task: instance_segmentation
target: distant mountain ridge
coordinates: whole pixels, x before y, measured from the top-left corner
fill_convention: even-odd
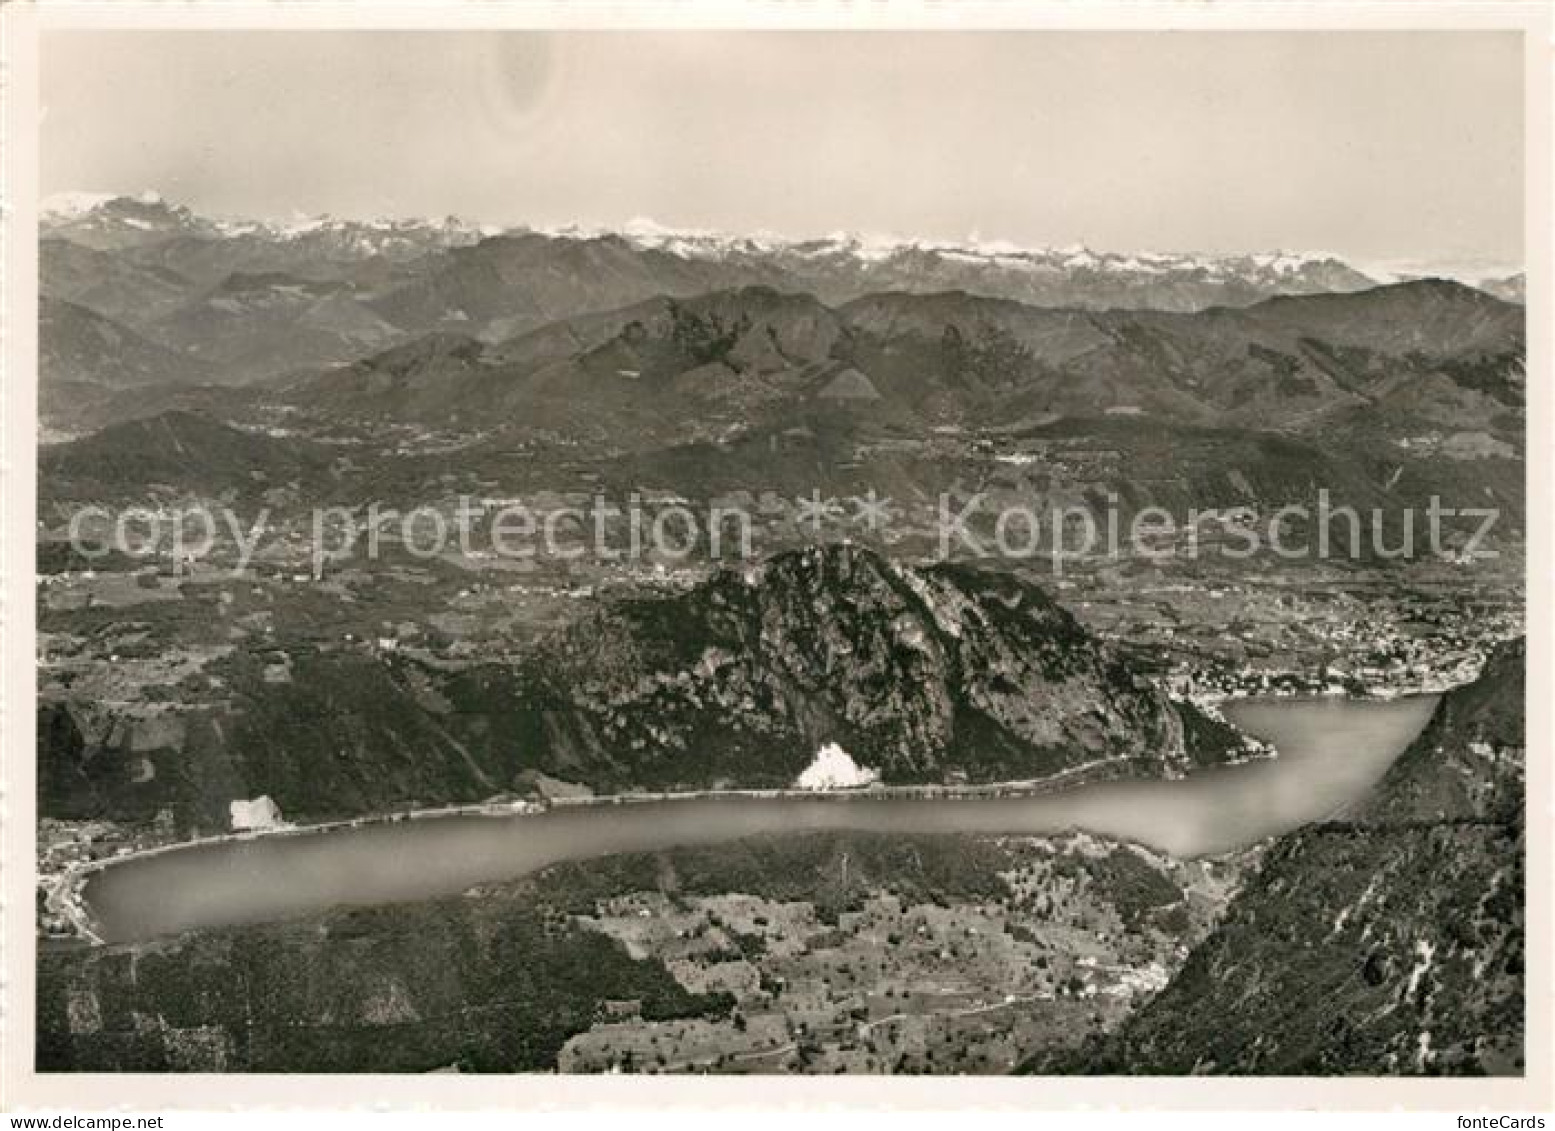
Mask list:
[[[75,380],[116,390],[159,383],[196,385],[212,381],[215,374],[198,359],[189,357],[150,340],[133,329],[78,303],[43,295],[39,304],[39,364],[52,383]]]
[[[1232,254],[1141,251],[1130,253],[1097,251],[1080,244],[1064,247],[1022,246],[1009,241],[937,240],[840,232],[818,237],[787,237],[769,233],[743,234],[669,228],[641,218],[616,227],[578,225],[555,227],[477,224],[454,217],[352,219],[323,214],[286,220],[208,218],[150,191],[134,195],[63,193],[45,200],[40,211],[44,230],[85,243],[92,238],[145,243],[166,232],[218,237],[265,236],[276,240],[303,239],[322,233],[440,233],[450,245],[496,236],[534,236],[554,241],[587,242],[616,239],[642,250],[657,250],[684,260],[734,260],[768,256],[789,264],[851,261],[857,264],[891,265],[892,271],[931,264],[995,267],[1037,275],[1087,271],[1099,274],[1131,274],[1211,280],[1239,277],[1271,284],[1279,280],[1312,284],[1312,289],[1338,289],[1346,284],[1372,285],[1373,279],[1334,256],[1280,251]]]
[[[109,498],[129,483],[137,493],[196,493],[208,498],[229,494],[256,496],[272,488],[304,483],[317,488],[330,469],[330,454],[316,445],[297,438],[280,439],[261,433],[241,430],[201,413],[175,409],[154,416],[120,422],[73,442],[46,448],[40,453],[39,470],[46,483],[45,494],[69,500]]]
[[[1247,308],[1220,307],[1193,314],[1045,309],[953,291],[923,296],[892,291],[833,308],[808,294],[753,285],[572,316],[494,342],[452,329],[404,338],[351,363],[305,366],[285,377],[231,389],[137,379],[133,392],[106,385],[103,373],[68,381],[97,355],[56,349],[45,329],[46,401],[62,421],[108,422],[191,409],[257,432],[280,422],[304,434],[447,429],[467,435],[461,469],[520,489],[663,488],[699,498],[730,489],[856,494],[871,486],[895,497],[930,497],[978,474],[992,495],[1072,505],[1115,492],[1130,512],[1151,502],[1174,510],[1313,500],[1320,486],[1354,507],[1424,507],[1435,494],[1455,505],[1497,505],[1511,529],[1522,522],[1526,311],[1456,283],[1437,280],[1383,286],[1352,294],[1278,297]],[[294,353],[375,329],[378,317],[338,285],[259,273],[235,277],[211,296],[231,309],[232,334],[210,341],[213,350],[261,350],[247,331],[268,326]],[[101,482],[89,461],[61,457],[51,489],[141,494],[135,481]],[[209,380],[225,368],[188,349],[162,358]],[[567,454],[540,467],[514,457],[536,445]],[[299,307],[307,314],[308,334],[271,320]],[[181,481],[197,486],[201,470],[187,464]],[[407,485],[417,464],[399,457]],[[427,465],[422,480],[448,470]],[[101,352],[97,334],[79,336]]]
[[[467,320],[475,331],[513,332],[558,317],[629,304],[659,294],[683,295],[757,282],[812,293],[832,305],[875,291],[965,289],[1040,305],[1195,310],[1211,304],[1244,304],[1272,294],[1361,289],[1374,281],[1333,257],[1277,253],[1215,256],[1153,253],[1121,254],[1075,248],[1022,248],[1004,243],[869,239],[845,234],[808,240],[673,231],[650,224],[625,225],[620,230],[499,228],[449,218],[362,220],[321,217],[288,221],[212,219],[149,192],[135,196],[72,194],[43,207],[43,236],[180,273],[205,286],[234,271],[283,270],[313,278],[346,277],[371,287],[385,316],[407,332],[424,331],[448,320]],[[491,294],[493,283],[522,284],[521,293],[505,297]],[[368,262],[381,268],[362,276]]]
[[[282,400],[357,418],[436,424],[454,418],[587,431],[626,412],[654,437],[656,418],[708,435],[802,406],[842,369],[857,370],[875,392],[870,414],[919,426],[1005,424],[1027,418],[1142,413],[1180,423],[1321,429],[1345,413],[1395,434],[1441,427],[1520,431],[1525,311],[1458,284],[1435,280],[1372,288],[1351,294],[1276,297],[1245,308],[1218,307],[1192,314],[1041,308],[959,292],[875,294],[832,308],[807,294],[757,284],[680,298],[662,295],[618,309],[569,317],[493,342],[460,330],[443,331],[343,368],[300,374],[274,393]],[[452,353],[437,342],[467,342]]]
[[[40,327],[45,422],[58,439],[171,410],[193,410],[253,433],[272,429],[319,438],[457,433],[471,474],[542,488],[518,453],[552,449],[555,480],[693,490],[863,490],[864,468],[897,498],[988,478],[994,488],[1069,504],[1115,491],[1132,511],[1144,505],[1287,503],[1321,479],[1356,504],[1424,506],[1432,495],[1495,506],[1520,523],[1526,410],[1525,309],[1459,283],[1432,279],[1347,290],[1357,279],[1325,279],[1320,293],[1304,293],[1300,257],[1254,256],[1242,267],[1282,279],[1275,294],[1227,291],[1244,269],[1195,267],[1194,282],[1219,288],[1202,309],[1147,309],[1162,296],[1129,289],[1126,308],[1094,309],[1098,280],[1133,271],[1158,283],[1188,268],[1172,257],[1032,253],[986,244],[963,256],[942,246],[714,238],[661,231],[488,234],[457,222],[371,224],[400,250],[374,252],[342,238],[355,222],[302,223],[284,228],[207,221],[157,197],[86,201],[56,217],[42,246],[46,315]],[[79,459],[63,459],[63,493],[143,494],[145,483],[104,481]],[[410,447],[378,484],[412,491],[436,477]],[[1064,286],[1044,305],[999,281],[1014,270]],[[116,338],[133,346],[121,358],[104,345]],[[1076,430],[1098,437],[1088,450]]]
[[[951,289],[982,281],[984,293],[1040,305],[1066,304],[1105,310],[1120,305],[1173,310],[1195,310],[1214,303],[1241,305],[1272,294],[1337,292],[1433,276],[1424,268],[1369,270],[1330,253],[1283,250],[1220,253],[1097,250],[1080,243],[1064,246],[1023,245],[1006,240],[921,238],[840,231],[817,237],[672,228],[642,218],[618,225],[527,226],[478,223],[459,218],[296,216],[285,220],[205,217],[152,191],[138,194],[64,193],[44,200],[40,218],[45,233],[89,246],[143,246],[174,235],[218,239],[260,239],[303,246],[330,246],[343,258],[375,256],[406,258],[432,248],[468,246],[488,238],[535,238],[559,245],[617,242],[640,252],[658,252],[674,259],[779,271],[831,303],[886,288]],[[1478,286],[1508,300],[1522,301],[1523,275],[1513,272],[1492,273],[1460,265],[1440,267],[1434,274]],[[1076,288],[1090,298],[1077,300],[1063,288]],[[1135,293],[1134,302],[1116,301]]]
[[[493,344],[564,321],[650,302],[759,287],[811,295],[834,310],[876,295],[963,293],[973,299],[1011,301],[1042,309],[1097,313],[1123,310],[1186,313],[1251,306],[1272,297],[1355,293],[1376,285],[1366,274],[1330,256],[1277,253],[1215,256],[1021,248],[1006,243],[879,240],[844,235],[808,240],[671,231],[647,223],[621,229],[501,230],[453,219],[360,220],[323,217],[285,221],[211,219],[150,192],[134,196],[70,195],[42,211],[42,291],[122,322],[157,345],[217,366],[216,383],[242,383],[312,366],[347,364],[425,333],[459,333]],[[48,371],[49,379],[84,380],[80,373]]]
[[[39,223],[45,234],[66,238],[88,247],[106,248],[144,246],[175,237],[219,239],[258,238],[283,243],[329,246],[345,257],[420,253],[433,243],[454,244],[479,240],[484,230],[453,217],[437,219],[390,219],[365,221],[322,215],[285,221],[209,218],[163,198],[158,192],[150,191],[132,195],[65,193],[43,200]]]

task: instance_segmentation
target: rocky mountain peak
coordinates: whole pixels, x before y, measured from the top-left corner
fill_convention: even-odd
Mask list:
[[[1197,760],[1213,761],[1243,749],[1240,736],[1142,680],[1034,585],[1006,576],[955,567],[895,565],[862,545],[839,543],[784,553],[759,566],[732,568],[671,599],[637,599],[615,603],[552,642],[543,665],[553,695],[570,701],[569,756],[596,760],[629,749],[640,772],[657,784],[709,776],[787,786],[825,743],[835,743],[887,783],[944,780],[949,773],[974,781],[1031,780],[1086,763],[1104,776],[1181,774]]]

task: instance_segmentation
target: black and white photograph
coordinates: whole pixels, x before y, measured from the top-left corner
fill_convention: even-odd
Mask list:
[[[1528,587],[1551,574],[1528,475],[1548,298],[1530,95],[1546,4],[1474,26],[731,26],[65,26],[36,28],[36,166],[6,189],[8,232],[35,261],[36,307],[8,299],[7,428],[22,404],[30,450],[7,450],[8,619],[32,617],[23,700],[7,706],[7,974],[29,988],[7,1004],[8,1066],[68,1097],[71,1078],[406,1077],[822,1077],[863,1078],[883,1103],[912,1078],[1005,1078],[1004,1103],[1058,1079],[1471,1079],[1507,1111],[1549,1098],[1548,767],[1530,718]]]

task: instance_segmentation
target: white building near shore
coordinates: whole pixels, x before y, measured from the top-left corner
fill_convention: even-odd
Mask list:
[[[266,794],[252,800],[235,799],[229,805],[232,827],[234,831],[247,831],[273,829],[283,826],[282,814],[277,804]]]
[[[858,788],[874,784],[879,781],[879,773],[875,769],[858,765],[851,756],[836,743],[827,743],[821,747],[812,763],[796,779],[796,788],[818,791]]]

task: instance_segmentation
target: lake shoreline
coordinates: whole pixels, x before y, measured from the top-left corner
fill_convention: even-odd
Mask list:
[[[46,886],[48,905],[72,923],[78,940],[105,946],[84,900],[84,889],[93,878],[109,869],[170,853],[236,843],[317,835],[417,821],[462,818],[512,819],[539,816],[558,810],[581,810],[645,804],[668,804],[704,800],[817,801],[837,803],[868,801],[965,801],[1033,798],[1116,778],[1095,772],[1104,767],[1127,765],[1130,757],[1117,756],[1071,767],[1049,777],[967,785],[883,785],[825,790],[786,788],[748,789],[731,788],[656,792],[637,791],[554,798],[539,802],[524,800],[486,801],[366,814],[358,817],[298,824],[284,823],[269,827],[215,834],[164,843],[72,865]],[[1244,759],[1224,765],[1244,764],[1255,759]]]
[[[1124,771],[1133,758],[1114,756],[1072,766],[1048,777],[978,784],[871,786],[851,789],[811,790],[791,787],[759,789],[710,789],[666,792],[637,791],[536,801],[505,799],[368,814],[346,819],[237,831],[160,844],[76,864],[41,885],[51,910],[73,929],[70,934],[49,936],[58,941],[76,940],[99,946],[107,941],[85,894],[89,885],[116,865],[139,862],[173,853],[363,829],[455,818],[510,819],[648,805],[725,801],[778,802],[982,802],[1036,800],[1112,782],[1133,780]],[[1180,778],[1186,781],[1212,771],[1273,762],[1279,751],[1259,739],[1254,754],[1191,770]],[[1269,697],[1271,702],[1292,706],[1301,702],[1396,703],[1399,697],[1357,697],[1338,695]],[[1228,702],[1247,702],[1247,697],[1228,697]]]

